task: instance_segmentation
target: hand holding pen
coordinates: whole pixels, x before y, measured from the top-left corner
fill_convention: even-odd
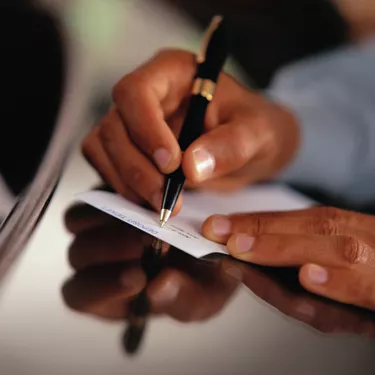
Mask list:
[[[225,191],[231,191],[245,186],[253,182],[265,180],[275,176],[291,161],[297,149],[299,138],[298,124],[288,110],[258,94],[254,93],[225,73],[220,74],[216,86],[204,81],[207,77],[215,84],[216,72],[212,77],[201,74],[201,64],[197,63],[197,56],[189,52],[178,50],[164,50],[140,67],[120,80],[113,89],[113,106],[86,138],[83,143],[83,153],[104,180],[126,198],[140,204],[147,204],[160,213],[166,185],[166,176],[182,172],[186,181],[183,187]],[[182,203],[181,193],[171,215],[178,213]],[[202,102],[197,111],[192,112],[192,107],[196,101]],[[192,137],[185,137],[186,131],[196,130]],[[223,59],[214,60],[218,68],[222,66]],[[208,35],[213,35],[212,30],[221,31],[218,27],[209,29]],[[192,113],[197,113],[197,122],[191,119]],[[205,40],[202,51],[208,46]],[[182,139],[190,139],[185,144]]]
[[[143,233],[88,206],[82,206],[71,209],[67,216],[67,226],[75,236],[71,246],[69,259],[75,270],[75,275],[66,281],[62,291],[65,303],[75,311],[102,319],[123,321],[124,317],[130,319],[132,324],[132,332],[128,332],[125,343],[128,352],[134,352],[141,342],[143,329],[150,318],[161,314],[166,315],[179,322],[207,322],[212,317],[216,317],[231,300],[240,281],[256,295],[285,314],[325,332],[343,332],[370,335],[374,338],[375,326],[372,313],[337,304],[320,298],[315,298],[313,294],[303,293],[303,289],[298,286],[298,276],[295,270],[292,274],[290,269],[274,269],[268,270],[254,267],[227,257],[221,259],[216,265],[211,262],[198,261],[182,252],[176,251],[169,252],[162,258],[158,257],[158,253],[151,251],[151,241],[145,253],[143,249]],[[149,283],[146,273],[153,278]],[[143,295],[143,302],[138,296]]]
[[[213,99],[219,75],[225,63],[228,53],[228,36],[225,21],[220,17],[215,17],[212,22],[207,32],[205,40],[201,51],[197,57],[197,72],[192,85],[191,97],[189,102],[186,116],[179,137],[179,144],[182,152],[186,151],[193,142],[197,140],[202,133],[207,110],[208,106]],[[160,224],[163,227],[171,216],[186,180],[181,164],[178,169],[167,176],[161,209]],[[214,165],[214,159],[210,160],[208,158],[207,165]]]

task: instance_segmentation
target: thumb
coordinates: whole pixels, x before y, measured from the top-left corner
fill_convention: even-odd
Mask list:
[[[255,121],[252,123],[248,115],[237,118],[231,122],[222,125],[203,135],[189,147],[183,155],[182,165],[186,178],[194,183],[200,183],[229,174],[238,170],[266,148],[269,140],[269,134],[262,129]]]

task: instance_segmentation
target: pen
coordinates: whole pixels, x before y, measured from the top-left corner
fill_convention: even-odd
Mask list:
[[[205,36],[201,51],[197,57],[197,72],[192,87],[192,91],[189,106],[179,139],[179,145],[183,153],[201,134],[203,129],[205,116],[208,106],[213,99],[216,86],[219,75],[222,70],[228,55],[228,38],[225,20],[220,16],[215,16],[212,21]],[[162,228],[169,219],[175,206],[186,179],[181,166],[176,171],[167,176],[161,210],[160,222]]]
[[[139,349],[147,327],[147,320],[150,310],[150,303],[145,289],[140,292],[130,304],[129,309],[129,317],[128,315],[129,324],[123,337],[123,345],[127,354],[135,354]],[[163,254],[162,251],[162,241],[158,239],[155,239],[151,247],[145,249],[141,259],[142,268],[146,274],[149,283],[160,271],[162,267]]]

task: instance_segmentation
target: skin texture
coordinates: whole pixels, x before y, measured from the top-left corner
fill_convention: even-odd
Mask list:
[[[186,111],[186,106],[195,72],[195,56],[185,51],[167,50],[159,53],[148,62],[120,80],[113,89],[113,106],[86,138],[82,145],[83,154],[107,183],[124,196],[138,203],[147,203],[155,209],[160,210],[165,174],[172,172],[181,164],[187,179],[187,187],[229,191],[243,187],[250,183],[269,179],[281,171],[292,159],[298,149],[299,133],[297,122],[291,113],[286,109],[249,90],[224,72],[220,77],[216,93],[206,115],[203,134],[182,154],[176,139],[179,133]],[[180,198],[175,213],[181,208],[182,201]]]
[[[145,289],[151,304],[151,315],[167,315],[176,320],[187,323],[191,322],[206,321],[216,316],[230,303],[241,283],[257,296],[284,314],[304,323],[325,334],[350,333],[375,338],[375,324],[372,313],[318,298],[298,287],[298,277],[294,270],[260,268],[236,260],[230,257],[220,257],[209,262],[196,260],[177,250],[169,251],[166,245],[164,249],[164,264],[162,270],[151,282],[147,282],[145,273],[140,266],[140,258],[144,247],[153,242],[151,238],[139,231],[86,205],[78,205],[69,209],[66,215],[66,226],[73,236],[72,243],[69,250],[69,260],[75,274],[66,281],[62,289],[62,294],[66,304],[75,311],[97,318],[109,320],[126,320],[129,314],[129,304],[138,293]]]
[[[204,133],[182,154],[176,139],[183,120],[195,70],[194,55],[183,51],[170,50],[161,52],[145,64],[119,81],[113,91],[113,105],[107,114],[84,140],[82,147],[84,155],[107,183],[124,196],[138,203],[147,203],[156,210],[160,209],[165,174],[174,171],[181,163],[187,179],[187,187],[219,190],[229,192],[255,182],[272,178],[288,164],[298,150],[299,138],[298,124],[292,114],[283,108],[250,91],[225,73],[221,75],[215,97],[207,112]],[[207,238],[227,245],[231,254],[240,260],[266,266],[298,267],[300,284],[309,291],[345,303],[375,310],[375,236],[372,232],[375,224],[375,217],[329,208],[320,207],[297,212],[263,213],[244,215],[233,215],[227,218],[210,217],[203,226],[202,231]],[[182,277],[173,273],[175,279],[173,283],[161,282],[170,287],[169,292],[175,299],[179,292],[175,286]],[[71,263],[76,269],[81,268],[76,253],[71,251]],[[137,276],[140,281],[142,273],[138,270],[131,270]],[[131,256],[138,260],[139,254],[132,249]],[[182,203],[181,197],[174,213],[178,213]],[[139,290],[130,289],[129,297]]]
[[[260,265],[279,267],[298,267],[300,284],[308,291],[340,302],[375,310],[375,236],[373,230],[375,223],[375,217],[328,207],[315,207],[310,209],[298,211],[274,213],[236,214],[226,217],[213,216],[207,219],[203,226],[202,231],[208,239],[227,245],[232,256],[240,260]]]

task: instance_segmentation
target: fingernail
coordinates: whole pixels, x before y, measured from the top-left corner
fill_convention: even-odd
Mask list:
[[[297,313],[303,316],[305,316],[309,318],[313,318],[315,315],[315,307],[310,304],[306,302],[303,302],[298,305],[297,306],[295,310]]]
[[[212,222],[212,229],[215,236],[220,237],[228,236],[230,234],[231,230],[231,223],[227,218],[223,217],[215,217]]]
[[[236,249],[235,249],[237,253],[242,254],[240,253],[245,253],[250,251],[252,247],[254,242],[254,238],[250,237],[247,235],[243,234],[239,234],[236,239]]]
[[[169,280],[168,280],[155,291],[154,291],[152,295],[152,299],[154,303],[163,304],[171,303],[172,302],[176,299],[179,292],[179,284],[173,281],[175,280],[171,279]]]
[[[200,181],[205,180],[209,178],[212,174],[215,168],[215,159],[207,150],[203,148],[200,148],[193,151],[193,158],[195,166],[196,173]]]
[[[328,274],[327,270],[319,266],[315,265],[311,265],[309,268],[308,272],[308,276],[311,282],[315,284],[323,284],[327,282],[328,280]]]
[[[143,272],[139,269],[128,269],[123,272],[120,276],[120,280],[119,280],[121,285],[126,288],[131,289],[141,286],[143,285],[141,285],[144,281]]]
[[[160,148],[154,152],[153,157],[158,167],[163,170],[167,168],[170,162],[171,158],[171,154],[168,150],[164,148]]]

